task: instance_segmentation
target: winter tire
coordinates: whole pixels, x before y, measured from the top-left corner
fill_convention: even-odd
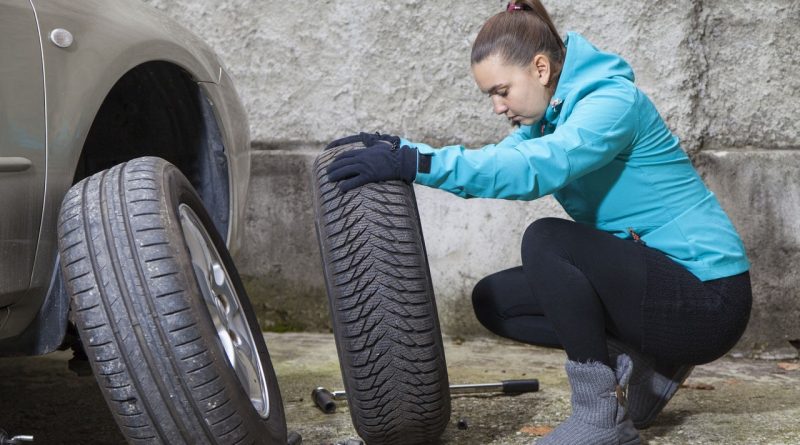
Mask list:
[[[356,430],[367,444],[416,444],[436,442],[450,419],[450,403],[447,370],[431,280],[413,187],[400,181],[374,183],[343,193],[327,179],[326,168],[336,155],[345,151],[363,149],[362,144],[352,144],[325,150],[314,163],[314,204],[319,245],[321,252],[334,333],[350,412]]]
[[[263,336],[227,249],[193,188],[176,167],[159,158],[138,158],[97,174],[74,185],[63,200],[58,229],[61,268],[71,300],[71,314],[103,394],[124,436],[130,444],[286,444],[286,425],[280,393]]]

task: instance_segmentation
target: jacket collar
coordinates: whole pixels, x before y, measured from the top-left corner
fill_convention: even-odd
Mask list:
[[[616,77],[621,77],[634,82],[634,74],[629,64],[618,55],[600,51],[589,42],[580,34],[573,32],[568,32],[565,40],[566,54],[558,84],[550,103],[545,113],[544,119],[551,124],[557,121],[565,101],[573,91],[579,90],[597,81]]]

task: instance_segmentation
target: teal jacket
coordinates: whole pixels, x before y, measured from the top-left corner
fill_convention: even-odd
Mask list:
[[[499,143],[472,150],[459,145],[436,149],[425,144],[401,141],[430,156],[430,172],[417,172],[416,183],[445,190],[465,198],[473,197],[530,200],[552,194],[576,222],[591,225],[621,238],[630,238],[632,229],[650,247],[660,250],[704,281],[734,275],[749,270],[749,265],[741,239],[713,193],[709,191],[648,97],[635,86],[632,68],[619,56],[599,51],[579,34],[569,33],[565,41],[567,48],[565,63],[552,101],[543,119],[533,126],[522,126]]]

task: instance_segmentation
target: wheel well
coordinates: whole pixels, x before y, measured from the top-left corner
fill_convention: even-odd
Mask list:
[[[149,62],[138,66],[124,75],[110,91],[97,114],[88,135],[77,166],[73,183],[119,163],[143,156],[158,156],[175,165],[189,180],[199,194],[223,239],[227,236],[230,203],[228,166],[221,135],[211,105],[201,89],[184,70],[167,62]]]

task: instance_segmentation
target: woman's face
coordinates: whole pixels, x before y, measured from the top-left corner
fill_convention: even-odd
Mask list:
[[[535,56],[533,60],[529,66],[521,66],[507,63],[498,55],[493,55],[472,66],[472,71],[477,84],[481,91],[489,95],[493,105],[493,111],[497,114],[502,114],[513,123],[524,125],[533,125],[543,117],[552,96],[550,89],[546,86],[550,79],[550,62],[546,56],[540,54]]]

